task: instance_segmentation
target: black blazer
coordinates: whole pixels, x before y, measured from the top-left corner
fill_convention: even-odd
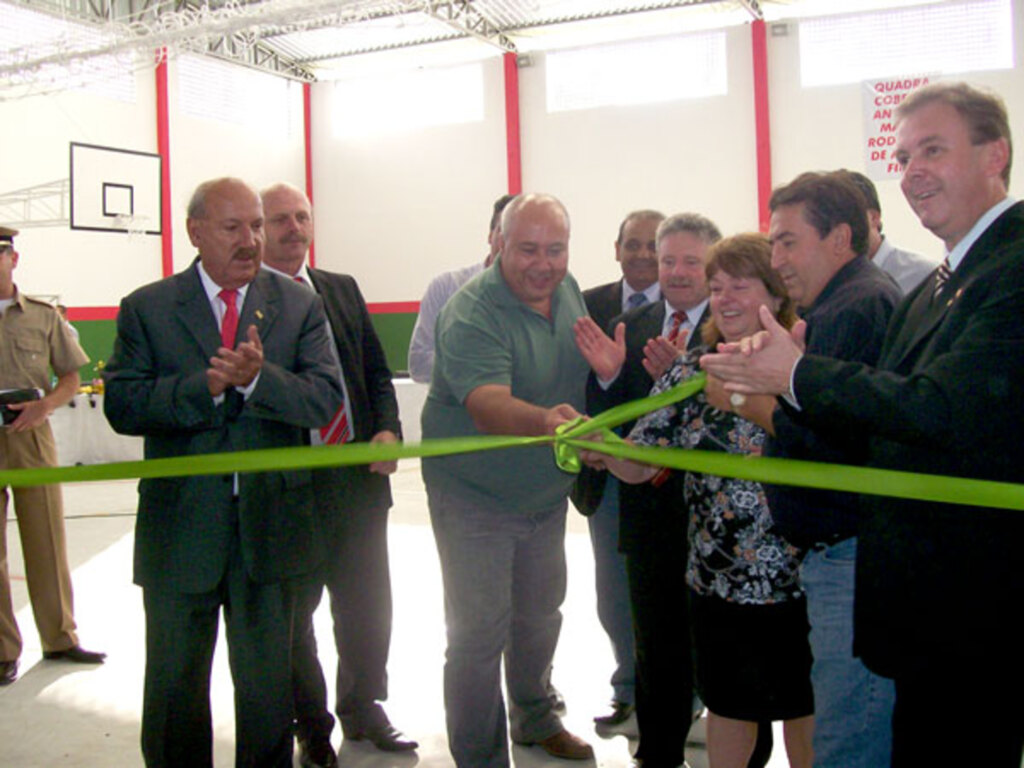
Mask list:
[[[583,292],[584,301],[591,317],[600,328],[607,329],[612,319],[622,313],[622,279],[614,282],[589,289]],[[594,514],[602,499],[607,473],[583,466],[571,491],[570,497],[574,505],[584,515],[588,516]],[[588,386],[586,409],[588,414],[595,415],[600,412],[598,403],[594,399]]]
[[[587,400],[589,413],[599,413],[616,405],[649,395],[654,383],[642,364],[644,346],[648,340],[661,334],[665,318],[665,301],[659,300],[614,317],[607,323],[606,330],[610,335],[619,322],[626,322],[626,359],[619,376],[607,391],[601,389],[592,373],[588,379]],[[681,474],[673,473],[668,481],[659,487],[646,483],[638,485],[620,484],[620,550],[629,554],[639,554],[660,536],[659,530],[667,517],[685,519],[682,504]],[[594,511],[599,503],[606,478],[605,473],[586,469],[574,488],[573,502],[582,510]],[[699,345],[699,332],[693,331],[686,346],[692,348]],[[628,434],[635,422],[630,422],[622,426],[622,434]],[[703,324],[707,317],[706,309],[699,324]]]
[[[221,342],[217,323],[194,265],[183,272],[137,290],[121,301],[114,351],[105,369],[104,413],[117,433],[145,436],[146,459],[264,448],[302,445],[309,429],[327,423],[342,399],[321,301],[302,287],[261,270],[248,287],[239,322],[240,335],[251,324],[258,326],[265,359],[255,388],[247,400],[232,389],[218,406],[208,392],[206,371]],[[272,582],[308,571],[315,563],[312,484],[309,470],[240,474],[237,506],[233,501],[233,475],[208,475],[140,480],[135,540],[134,582],[144,587],[158,587],[179,592],[205,592],[214,589],[225,573],[236,528],[246,569],[253,581]]]
[[[901,302],[889,327],[877,369],[807,355],[797,367],[794,387],[803,411],[795,416],[816,428],[857,434],[869,444],[870,465],[944,475],[1024,482],[1019,442],[1024,415],[1024,204],[1018,203],[996,220],[973,245],[937,300],[933,300],[935,277],[929,277]],[[948,505],[864,496],[866,515],[859,539],[855,609],[855,650],[875,672],[890,675],[910,672],[919,661],[997,653],[1019,662],[1017,614],[1024,603],[1024,578],[1020,566],[1020,544],[1024,539],[1024,514],[970,506]]]
[[[323,301],[343,373],[350,402],[354,441],[365,442],[380,431],[389,430],[402,437],[395,391],[384,351],[373,327],[367,307],[356,282],[351,276],[310,268],[310,275],[314,288]],[[370,472],[367,466],[329,468],[314,471],[314,483],[316,488],[318,517],[325,526],[343,510],[345,514],[354,514],[363,509],[377,511],[391,507],[392,499],[388,477]]]

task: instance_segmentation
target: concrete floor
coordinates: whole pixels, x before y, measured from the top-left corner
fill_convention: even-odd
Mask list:
[[[133,481],[69,485],[64,488],[77,617],[83,647],[108,652],[108,663],[95,668],[43,660],[28,604],[16,524],[12,518],[6,525],[17,619],[25,639],[19,681],[0,690],[0,767],[132,768],[143,765],[138,744],[144,658],[144,629],[140,590],[131,584],[132,543],[136,494]],[[388,708],[393,723],[422,744],[415,754],[390,756],[360,742],[341,748],[341,765],[353,768],[429,768],[452,765],[447,748],[442,697],[444,630],[441,579],[417,461],[405,461],[394,477],[395,507],[391,515],[390,542],[395,609]],[[567,728],[592,742],[599,766],[626,768],[633,745],[622,735],[604,739],[595,734],[591,717],[603,712],[610,695],[611,651],[595,617],[593,563],[585,521],[571,509],[566,545],[570,577],[554,680],[568,701]],[[233,765],[233,704],[225,649],[222,641],[216,655],[211,697],[215,720],[215,762],[220,768]],[[326,677],[333,680],[335,660],[330,639],[329,615],[323,604],[315,617]],[[538,749],[513,748],[516,768],[569,765],[549,758]],[[787,766],[779,730],[771,768]],[[696,747],[687,757],[693,768],[707,766],[704,750]],[[341,737],[335,728],[335,745]]]

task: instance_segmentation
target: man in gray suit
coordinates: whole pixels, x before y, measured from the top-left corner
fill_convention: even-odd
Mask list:
[[[613,694],[610,713],[595,717],[594,722],[599,728],[606,729],[624,726],[634,711],[635,685],[633,627],[624,554],[619,551],[619,481],[611,473],[584,467],[578,476],[571,495],[572,502],[582,514],[587,516],[595,562],[595,582],[598,617],[611,642],[615,664],[611,679]],[[639,210],[629,213],[621,223],[614,246],[616,260],[622,270],[622,277],[610,283],[591,288],[583,293],[588,312],[599,328],[607,329],[612,319],[627,311],[661,299],[655,234],[665,215],[653,210]],[[595,414],[594,405],[588,401],[588,413]]]
[[[288,580],[314,567],[313,489],[309,470],[147,479],[140,481],[133,580],[142,587],[147,627],[147,656],[142,726],[142,750],[147,767],[213,766],[209,681],[220,611],[224,612],[236,700],[236,766],[291,767],[290,602]],[[105,414],[116,432],[144,436],[147,459],[302,445],[305,430],[327,423],[343,399],[320,299],[294,283],[260,270],[263,242],[263,214],[259,196],[242,181],[227,178],[206,182],[197,188],[189,205],[187,229],[199,258],[185,271],[137,290],[121,302],[114,352],[106,369]]]

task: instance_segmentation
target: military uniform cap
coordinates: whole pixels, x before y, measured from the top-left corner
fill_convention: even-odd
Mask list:
[[[8,227],[0,226],[0,247],[13,247],[13,238],[19,234],[18,230]]]

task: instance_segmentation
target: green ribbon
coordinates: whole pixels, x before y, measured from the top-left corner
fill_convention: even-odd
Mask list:
[[[590,419],[580,419],[561,426],[555,436],[524,437],[510,436],[483,436],[436,439],[417,444],[359,443],[334,446],[309,446],[189,456],[84,466],[0,470],[0,486],[19,487],[74,482],[223,474],[279,470],[311,469],[358,465],[409,458],[425,458],[532,445],[553,444],[558,465],[567,471],[579,471],[579,449],[658,466],[767,483],[836,490],[934,502],[1024,510],[1024,485],[1011,483],[913,473],[881,469],[683,449],[637,446],[624,442],[610,430],[616,426],[686,398],[703,389],[705,380],[703,372],[665,392],[618,406]],[[594,433],[601,433],[605,442],[581,439]]]

